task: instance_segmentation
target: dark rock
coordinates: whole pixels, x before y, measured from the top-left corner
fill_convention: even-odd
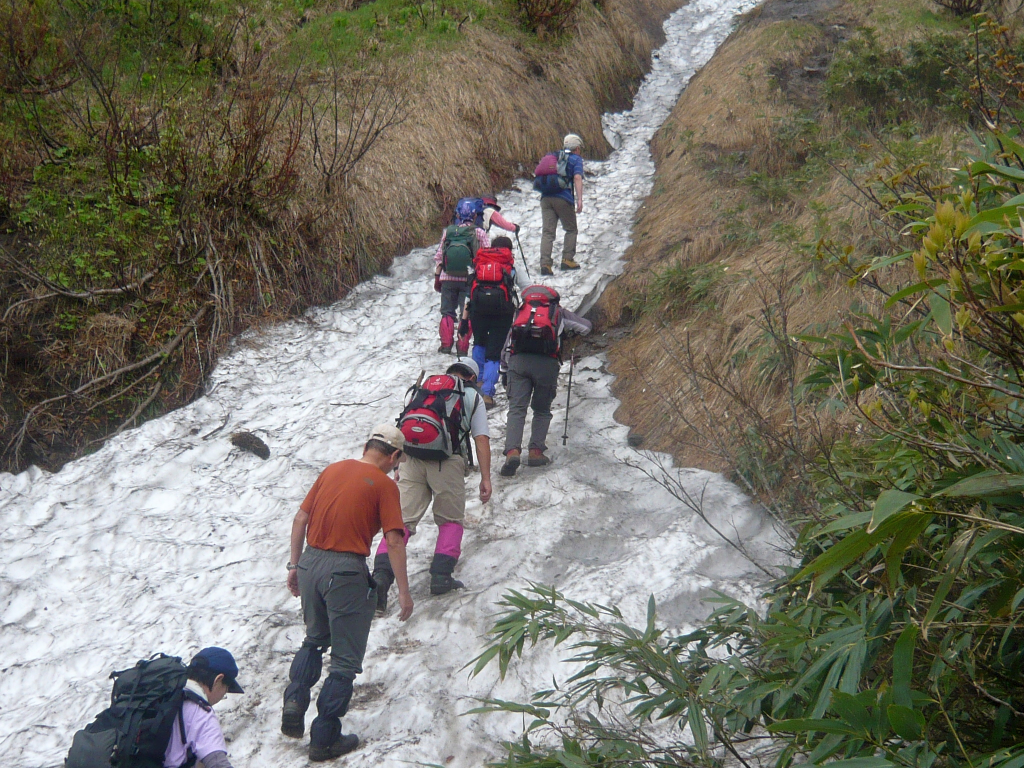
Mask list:
[[[270,450],[264,441],[252,433],[245,432],[233,433],[230,439],[232,444],[242,449],[252,453],[264,460],[268,459],[270,455]]]
[[[631,447],[635,448],[639,447],[643,444],[644,440],[644,436],[640,434],[636,433],[632,433],[627,436],[627,444]]]

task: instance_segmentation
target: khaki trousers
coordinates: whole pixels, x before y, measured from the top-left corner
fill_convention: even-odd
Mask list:
[[[465,481],[466,459],[457,454],[443,461],[418,459],[407,455],[407,461],[400,466],[398,486],[400,491],[403,520],[410,533],[415,533],[417,525],[433,500],[433,518],[438,527],[447,522],[461,523],[464,519],[466,498]]]
[[[552,266],[552,252],[557,223],[561,222],[564,232],[562,261],[570,261],[574,259],[576,253],[577,237],[577,221],[575,205],[559,197],[547,196],[541,198],[542,228],[541,251],[541,266]]]

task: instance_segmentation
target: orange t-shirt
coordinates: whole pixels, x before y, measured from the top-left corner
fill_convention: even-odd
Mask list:
[[[353,553],[369,556],[373,537],[380,531],[404,530],[398,485],[376,466],[357,460],[344,460],[330,465],[320,474],[301,505],[301,509],[310,515],[307,530],[307,543],[319,549]]]

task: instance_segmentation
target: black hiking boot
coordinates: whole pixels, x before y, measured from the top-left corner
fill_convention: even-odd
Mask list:
[[[389,589],[394,582],[395,576],[391,568],[390,559],[387,553],[375,555],[374,564],[374,569],[372,578],[376,584],[376,591],[377,603],[376,610],[377,614],[383,614],[387,611],[388,595]]]
[[[290,699],[284,703],[282,712],[281,727],[282,734],[291,738],[301,739],[304,734],[304,711],[295,699]]]
[[[452,556],[435,553],[432,560],[430,568],[431,580],[430,589],[431,595],[442,595],[457,589],[461,589],[465,587],[463,583],[453,578],[452,574],[458,559]]]
[[[359,737],[355,734],[350,734],[346,735],[342,734],[338,738],[334,743],[326,747],[315,746],[311,744],[309,750],[309,760],[312,762],[320,762],[335,759],[352,751],[359,746]]]
[[[512,450],[506,456],[506,461],[499,471],[500,476],[509,477],[514,476],[521,463],[520,451],[516,450]]]

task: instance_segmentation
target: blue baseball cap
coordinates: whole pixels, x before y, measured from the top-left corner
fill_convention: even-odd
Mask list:
[[[223,674],[229,693],[243,694],[245,692],[237,682],[238,667],[231,653],[225,649],[218,647],[207,647],[198,652],[192,659],[190,666],[198,668],[207,668],[218,674]]]

